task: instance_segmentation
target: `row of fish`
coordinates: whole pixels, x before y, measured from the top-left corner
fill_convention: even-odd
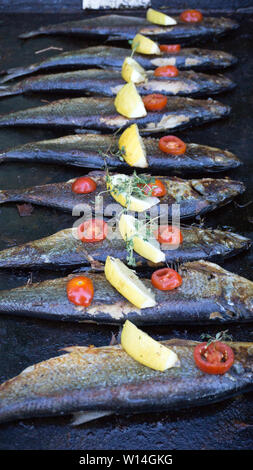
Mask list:
[[[176,339],[162,342],[179,356],[180,365],[162,373],[148,368],[135,361],[118,345],[99,348],[75,346],[66,349],[67,353],[27,368],[16,377],[0,385],[0,423],[22,418],[60,415],[74,413],[78,424],[105,415],[176,409],[218,401],[253,388],[253,343],[231,343],[236,358],[230,372],[223,376],[204,374],[197,368],[193,358],[195,342]],[[180,287],[171,291],[157,291],[157,306],[140,311],[123,298],[109,283],[102,272],[88,272],[95,286],[94,300],[88,308],[78,307],[68,301],[65,284],[75,275],[27,285],[0,293],[0,313],[55,320],[120,324],[129,319],[138,324],[173,324],[253,321],[253,283],[214,264],[209,261],[235,255],[251,246],[250,240],[234,233],[192,226],[181,227],[183,241],[176,250],[165,250],[166,264],[176,263],[183,281]],[[123,84],[118,71],[80,70],[85,67],[119,67],[128,51],[124,49],[100,46],[73,52],[67,52],[30,66],[7,71],[1,83],[39,71],[75,68],[79,71],[32,77],[0,88],[0,97],[29,92],[75,91],[108,96],[113,96]],[[67,229],[43,239],[0,251],[0,268],[59,268],[83,266],[102,270],[108,254],[126,260],[126,246],[122,239],[105,240],[91,244],[85,244],[73,236],[73,229]],[[189,41],[209,36],[218,36],[238,27],[237,23],[227,18],[204,18],[200,24],[178,22],[174,27],[152,25],[142,18],[110,15],[97,18],[49,26],[20,36],[26,38],[42,34],[72,34],[108,37],[115,39],[132,39],[137,32],[160,39]],[[115,131],[135,122],[117,114],[111,98],[77,98],[57,101],[50,104],[0,116],[0,126],[43,126],[102,131]],[[0,161],[22,160],[61,164],[100,169],[105,166],[115,170],[126,170],[127,165],[117,157],[117,138],[111,135],[81,134],[22,145],[0,153]],[[167,193],[160,201],[164,204],[180,204],[182,218],[195,217],[229,202],[245,189],[242,183],[228,179],[215,179],[207,178],[186,180],[164,176],[158,178],[166,185]],[[112,216],[107,210],[114,200],[107,190],[105,172],[93,172],[89,174],[97,183],[96,192],[84,195],[72,193],[72,181],[18,190],[0,190],[0,204],[21,201],[71,211],[80,203],[95,207],[95,197],[103,193],[103,208],[96,207],[96,215]],[[148,113],[147,117],[136,120],[141,132],[149,133],[181,128],[214,120],[229,115],[230,108],[216,101],[171,97],[163,113]],[[230,152],[195,144],[188,144],[185,154],[174,157],[159,151],[156,139],[144,139],[150,171],[224,171],[240,165],[240,160]],[[234,87],[232,81],[222,76],[213,77],[191,72],[181,72],[176,79],[167,80],[157,79],[149,71],[149,81],[139,86],[140,95],[156,91],[169,95],[217,93]],[[222,68],[230,65],[236,61],[231,55],[215,51],[183,49],[178,53],[147,57],[135,54],[139,63],[150,70],[160,65],[175,65],[180,69]],[[147,260],[137,255],[137,268],[153,266]],[[143,279],[144,284],[151,289],[150,279]]]

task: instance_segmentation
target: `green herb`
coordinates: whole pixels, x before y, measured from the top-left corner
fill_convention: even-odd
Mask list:
[[[219,341],[223,341],[230,340],[230,341],[232,340],[232,336],[228,334],[228,330],[223,331],[219,332],[218,332],[215,337],[212,336],[208,334],[203,334],[201,335],[201,339],[208,339],[206,347],[207,347],[212,343]]]
[[[131,57],[132,59],[134,55],[136,51],[136,50],[138,47],[140,43],[138,41],[133,48],[132,51],[130,58]],[[133,42],[134,41],[131,41],[131,45]]]
[[[129,266],[135,267],[136,265],[136,261],[134,256],[133,241],[134,236],[131,237],[126,239],[126,249],[128,253],[126,260]]]

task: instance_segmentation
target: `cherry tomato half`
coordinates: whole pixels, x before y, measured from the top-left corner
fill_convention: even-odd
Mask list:
[[[159,149],[164,152],[167,153],[174,155],[180,155],[185,153],[186,149],[186,145],[182,140],[177,137],[172,135],[162,137],[159,141]]]
[[[197,345],[194,350],[194,357],[197,367],[204,372],[211,374],[223,374],[229,370],[232,365],[234,361],[234,354],[232,349],[227,345],[221,342],[216,341],[212,343],[207,346],[206,342]]]
[[[193,23],[197,22],[201,22],[203,20],[203,16],[201,12],[197,10],[186,10],[181,13],[180,18],[182,21],[187,22]]]
[[[92,192],[95,191],[97,186],[95,181],[91,178],[87,177],[80,177],[75,180],[72,185],[72,191],[78,194],[87,194]]]
[[[167,104],[167,97],[161,94],[152,94],[142,97],[144,105],[147,111],[159,111],[163,109]]]
[[[167,44],[163,44],[159,46],[161,52],[170,53],[176,53],[180,51],[181,49],[181,45],[179,44],[170,44],[172,45]]]
[[[183,241],[183,237],[181,232],[178,227],[169,225],[161,225],[155,235],[160,244],[165,244],[178,245],[182,243]]]
[[[97,242],[101,241],[105,239],[107,235],[108,229],[107,223],[101,219],[90,219],[82,223],[78,228],[78,235],[79,239],[83,242]]]
[[[78,276],[68,281],[66,288],[69,301],[76,305],[80,305],[86,307],[90,305],[92,301],[94,294],[94,289],[92,280],[87,277],[83,276]]]
[[[165,195],[167,191],[165,185],[159,180],[157,179],[156,178],[154,183],[147,183],[147,185],[142,184],[138,184],[138,186],[143,188],[144,195],[145,194],[151,196],[157,197],[161,197]]]
[[[182,284],[182,279],[180,275],[174,270],[170,268],[164,268],[157,270],[152,274],[151,278],[151,282],[154,287],[158,289],[163,291],[168,290],[172,290],[178,287]]]
[[[166,65],[168,66],[162,66],[155,69],[154,74],[155,76],[160,77],[174,77],[178,76],[179,72],[177,68],[175,66],[171,65]]]

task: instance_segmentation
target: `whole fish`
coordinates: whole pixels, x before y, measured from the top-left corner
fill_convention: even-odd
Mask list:
[[[118,137],[113,135],[87,134],[76,134],[38,142],[29,143],[5,150],[0,153],[0,162],[6,162],[17,161],[59,164],[87,168],[101,169],[106,166],[111,169],[124,170],[130,169],[129,165],[118,156]],[[144,137],[143,141],[146,151],[148,163],[148,171],[168,171],[176,173],[184,172],[210,172],[223,171],[238,167],[242,163],[235,155],[228,151],[193,143],[186,143],[186,153],[179,155],[166,154],[159,149],[158,140]],[[143,169],[137,169],[143,172]]]
[[[115,256],[125,262],[127,255],[126,245],[120,236],[112,239],[108,237],[102,241],[94,243],[84,243],[74,236],[73,228],[68,228],[60,231],[54,234],[44,238],[26,243],[22,245],[8,248],[0,252],[0,268],[9,268],[36,269],[34,268],[57,269],[70,267],[91,266],[97,269],[102,269],[107,256]],[[214,229],[208,229],[195,226],[182,226],[181,224],[180,228],[183,238],[182,242],[177,249],[168,249],[164,244],[161,248],[166,257],[166,264],[177,265],[183,262],[201,259],[218,260],[235,255],[247,249],[252,245],[249,239],[235,233]],[[134,254],[137,268],[157,267],[156,265],[135,253]]]
[[[136,119],[129,119],[117,113],[114,104],[114,98],[97,97],[91,98],[81,98],[65,99],[53,102],[44,106],[34,107],[10,113],[0,115],[0,127],[18,126],[64,128],[68,128],[73,129],[77,128],[92,129],[103,131],[115,131],[120,128],[124,128],[133,123],[137,123],[141,132],[151,133],[164,131],[168,129],[175,129],[188,127],[195,124],[197,125],[227,116],[230,112],[230,107],[212,99],[204,100],[194,100],[190,98],[174,97],[170,97],[166,106],[161,112],[150,112],[144,117]]]
[[[63,183],[55,183],[28,188],[15,190],[0,190],[0,204],[12,202],[23,202],[56,208],[60,210],[73,212],[73,209],[79,205],[83,206],[81,210],[86,214],[90,215],[95,212],[96,216],[103,215],[107,217],[111,217],[116,209],[121,207],[111,195],[107,188],[106,179],[106,172],[100,171],[93,171],[88,174],[97,184],[96,190],[91,193],[85,194],[78,194],[72,191],[72,185],[76,178]],[[236,196],[244,192],[245,188],[242,182],[231,180],[230,178],[220,179],[205,178],[199,179],[184,180],[177,177],[157,176],[163,183],[167,190],[166,195],[160,198],[160,203],[151,209],[158,210],[161,216],[164,214],[172,218],[172,204],[180,204],[180,217],[183,218],[195,217],[210,211],[229,202]]]
[[[38,93],[42,92],[53,93],[57,92],[71,94],[76,93],[105,96],[115,96],[125,83],[121,75],[121,71],[113,70],[90,69],[46,75],[42,75],[28,78],[9,86],[0,86],[0,97],[30,93]],[[206,94],[211,95],[216,94],[233,89],[236,85],[230,79],[221,75],[214,76],[190,71],[180,72],[178,76],[173,78],[163,77],[155,77],[153,70],[146,73],[147,81],[136,85],[138,92],[142,95],[146,95],[152,93],[160,93],[170,96],[191,96],[195,95],[202,96]]]
[[[223,269],[218,265],[202,260],[182,264],[178,267],[178,271],[182,278],[182,285],[176,289],[168,291],[162,291],[153,288],[150,279],[142,279],[146,287],[155,292],[156,306],[140,310],[124,298],[106,279],[103,273],[84,273],[93,281],[94,289],[94,297],[89,307],[77,306],[69,301],[67,296],[66,287],[68,281],[79,274],[72,274],[67,277],[27,285],[7,291],[0,291],[0,313],[62,321],[94,322],[100,324],[112,324],[123,323],[128,319],[139,325],[201,323],[209,323],[253,321],[253,282]]]
[[[47,360],[27,368],[17,376],[0,385],[0,421],[5,422],[20,419],[78,413],[78,419],[72,424],[78,424],[101,416],[115,413],[120,414],[139,413],[143,412],[174,411],[179,409],[211,404],[251,390],[253,386],[253,343],[241,342],[228,343],[233,349],[235,356],[234,364],[225,375],[212,375],[201,372],[195,364],[193,356],[194,347],[199,343],[189,340],[171,339],[161,343],[172,349],[178,356],[180,363],[179,367],[173,367],[163,372],[155,371],[141,364],[130,357],[119,345],[102,347],[94,347],[74,346],[62,349],[68,353]],[[81,417],[80,412],[86,412]]]
[[[229,18],[221,17],[210,17],[204,16],[202,21],[198,23],[188,23],[181,21],[178,15],[174,17],[177,22],[175,26],[162,26],[150,23],[145,18],[119,15],[105,15],[92,18],[88,18],[81,20],[55,24],[41,27],[37,30],[22,34],[18,37],[25,39],[41,35],[74,35],[90,37],[92,38],[97,36],[108,37],[115,40],[128,40],[133,39],[136,34],[140,33],[153,39],[161,40],[178,41],[185,43],[193,42],[197,40],[211,38],[223,35],[228,32],[238,29],[239,25],[236,21]]]
[[[130,55],[129,49],[98,45],[75,51],[69,51],[53,56],[31,65],[8,69],[5,73],[6,75],[0,80],[1,84],[15,78],[25,76],[37,72],[64,69],[80,69],[86,67],[121,68],[123,63],[124,59]],[[199,70],[220,69],[228,67],[236,63],[237,59],[229,53],[223,51],[194,48],[183,48],[177,53],[161,53],[161,55],[147,55],[135,53],[134,56],[141,66],[148,70],[153,69],[159,66],[169,65],[173,65],[180,69],[190,69]]]

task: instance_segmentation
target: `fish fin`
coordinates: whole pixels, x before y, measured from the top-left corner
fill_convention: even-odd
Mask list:
[[[26,32],[19,35],[18,37],[21,39],[28,39],[37,35],[38,35],[39,32],[37,31],[29,31],[31,32]]]
[[[122,37],[113,35],[109,35],[105,41],[105,43],[113,41],[116,41],[121,40],[122,42]]]
[[[111,411],[98,411],[82,412],[83,411],[79,412],[73,413],[73,419],[71,423],[72,426],[76,426],[95,420],[99,419],[99,418],[113,414],[113,412]]]
[[[0,81],[1,84],[9,81],[18,77],[22,77],[23,76],[28,75],[38,70],[38,68],[36,64],[33,64],[27,67],[20,67],[8,69],[3,77]]]
[[[64,351],[70,353],[80,353],[78,352],[82,353],[83,351],[83,353],[87,351],[87,349],[90,349],[90,346],[86,347],[88,346],[68,346],[70,347],[65,347],[60,349],[59,351]]]
[[[0,86],[0,98],[2,97],[14,95],[20,94],[19,93],[14,87],[8,86]]]

